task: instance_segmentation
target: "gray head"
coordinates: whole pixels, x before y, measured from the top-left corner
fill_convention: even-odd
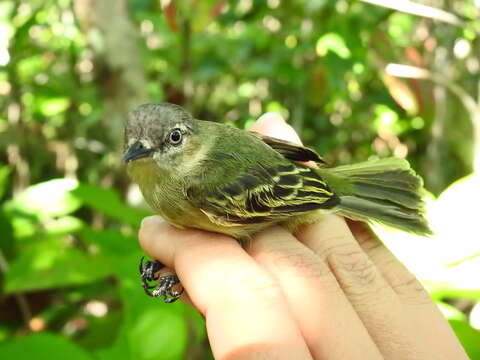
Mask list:
[[[145,104],[138,107],[129,113],[125,129],[125,148],[124,161],[128,163],[135,160],[145,158],[152,157],[159,162],[164,162],[172,158],[184,148],[188,143],[188,137],[196,130],[196,124],[191,114],[181,107],[177,105],[168,103],[160,104]]]

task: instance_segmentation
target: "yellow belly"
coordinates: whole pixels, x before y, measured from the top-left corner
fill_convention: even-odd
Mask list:
[[[332,210],[317,210],[306,214],[296,215],[281,220],[275,221],[251,224],[231,224],[224,222],[216,221],[199,209],[192,206],[188,200],[183,197],[182,183],[180,179],[168,179],[158,173],[158,168],[154,165],[152,161],[145,160],[135,161],[135,166],[128,166],[129,173],[138,184],[146,201],[154,211],[168,222],[173,225],[180,228],[193,228],[225,234],[241,241],[248,239],[255,233],[267,227],[275,224],[279,224],[283,226],[292,233],[300,224],[311,223],[319,219],[326,211],[329,212]]]

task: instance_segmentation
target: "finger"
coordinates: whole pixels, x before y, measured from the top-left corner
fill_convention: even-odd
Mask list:
[[[461,358],[466,356],[464,351],[450,327],[422,285],[408,270],[381,242],[367,224],[349,220],[347,222],[350,229],[364,252],[370,257],[391,287],[396,293],[404,307],[404,312],[414,326],[414,331],[418,338],[423,339],[422,344],[426,350],[435,348],[439,354],[443,354],[445,359]],[[438,339],[445,339],[439,343]]]
[[[282,288],[293,315],[303,335],[314,358],[319,359],[329,358],[338,359],[382,359],[381,354],[346,297],[326,264],[312,251],[301,243],[291,234],[282,227],[276,226],[255,234],[248,250],[251,255],[275,277]],[[349,339],[346,347],[346,339]]]
[[[308,349],[290,313],[280,288],[270,275],[259,266],[241,247],[235,240],[223,235],[188,229],[180,230],[160,221],[158,217],[152,217],[145,220],[140,231],[141,245],[148,254],[170,267],[174,268],[194,304],[205,317],[210,341],[215,358],[243,359],[272,357],[280,359],[311,359]]]
[[[393,255],[381,242],[372,231],[367,224],[350,220],[347,220],[347,223],[358,244],[376,265],[392,288],[397,294],[405,305],[426,303],[431,304],[432,302],[428,294],[417,280]]]
[[[273,112],[269,112],[264,114],[251,126],[249,130],[261,133],[261,134],[276,138],[285,140],[300,144],[301,144],[301,141],[295,130],[289,125],[285,121],[283,117],[278,113]]]
[[[251,126],[250,131],[258,132],[260,134],[276,138],[281,140],[285,140],[297,144],[302,145],[302,142],[295,130],[289,125],[288,125],[280,114],[272,112],[270,112],[263,115],[258,119],[256,123]],[[316,167],[315,161],[309,161],[307,162],[300,162],[300,164],[311,167]]]
[[[293,128],[289,125],[288,125],[280,114],[272,112],[270,112],[263,115],[253,124],[249,130],[257,132],[262,134],[268,136],[296,143],[301,145],[302,143],[299,137]]]
[[[414,336],[413,324],[406,319],[401,302],[375,265],[363,251],[354,238],[343,218],[335,215],[326,215],[318,221],[312,224],[300,226],[296,232],[298,239],[312,250],[322,259],[326,262],[340,285],[343,291],[385,358],[404,358],[415,359],[427,358],[427,354],[422,352]]]

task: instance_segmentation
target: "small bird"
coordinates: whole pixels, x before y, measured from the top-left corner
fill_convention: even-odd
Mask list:
[[[424,211],[422,179],[416,175],[405,159],[390,158],[330,168],[315,151],[299,145],[218,123],[194,119],[191,114],[178,105],[163,103],[141,105],[129,114],[125,130],[125,153],[123,158],[129,175],[139,186],[147,203],[168,222],[179,228],[191,227],[226,234],[243,242],[256,232],[273,224],[280,224],[293,232],[298,225],[313,222],[326,213],[334,212],[353,220],[376,221],[409,232],[427,236],[431,231],[423,215]],[[155,273],[161,266],[156,262],[147,262],[147,266],[141,265],[140,269],[147,294],[174,301],[178,294],[163,286],[153,292],[145,280],[157,280]],[[172,278],[162,278],[160,283],[172,287]],[[314,161],[318,167],[309,167],[301,163]]]

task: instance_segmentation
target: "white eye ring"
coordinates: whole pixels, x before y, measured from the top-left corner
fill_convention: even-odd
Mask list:
[[[173,145],[178,145],[182,142],[183,136],[183,135],[180,129],[175,129],[171,131],[169,135],[169,142]]]

